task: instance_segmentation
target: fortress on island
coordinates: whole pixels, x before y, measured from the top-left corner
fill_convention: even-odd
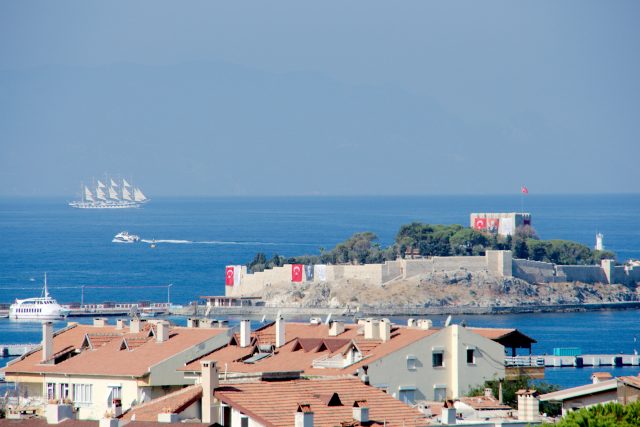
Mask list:
[[[511,250],[486,250],[484,255],[476,256],[421,256],[415,251],[408,250],[404,258],[373,264],[317,264],[313,265],[291,264],[275,267],[259,272],[251,273],[245,265],[227,266],[225,293],[226,297],[237,297],[261,294],[272,285],[287,284],[299,282],[312,283],[348,283],[352,281],[360,281],[370,285],[383,287],[405,280],[437,273],[454,274],[458,272],[464,272],[472,274],[483,274],[500,279],[517,278],[532,284],[568,283],[636,285],[640,280],[640,265],[635,264],[623,265],[616,265],[615,260],[603,259],[599,265],[565,265],[515,258]],[[504,237],[515,235],[516,231],[522,227],[530,227],[532,222],[530,213],[470,213],[470,228],[480,232]],[[602,248],[602,235],[599,236],[600,251]]]
[[[440,271],[463,270],[471,273],[486,272],[499,278],[516,277],[531,283],[563,283],[570,282],[620,284],[630,285],[640,281],[640,267],[617,266],[613,260],[602,260],[601,265],[563,265],[513,258],[511,251],[497,251],[489,250],[482,256],[465,256],[433,257],[414,259],[399,259],[379,264],[351,265],[313,265],[314,274],[307,275],[303,271],[298,280],[292,280],[297,274],[294,269],[309,267],[296,264],[287,264],[261,272],[249,273],[246,266],[232,266],[236,271],[234,280],[228,281],[225,287],[225,296],[236,297],[258,293],[272,284],[288,282],[330,282],[346,280],[359,280],[381,286],[420,275]]]

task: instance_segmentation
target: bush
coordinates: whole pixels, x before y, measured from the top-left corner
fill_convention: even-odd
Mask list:
[[[570,412],[554,426],[561,427],[623,427],[640,426],[640,400],[627,405],[612,402],[604,405],[599,404],[588,408],[584,408],[577,411]]]

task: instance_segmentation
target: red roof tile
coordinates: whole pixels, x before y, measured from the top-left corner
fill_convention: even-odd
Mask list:
[[[135,416],[135,421],[157,421],[157,415],[164,412],[173,413],[180,413],[202,397],[202,389],[201,385],[197,384],[179,390],[138,406],[132,408],[120,417],[122,420],[130,420]]]
[[[404,404],[381,390],[365,385],[355,378],[341,378],[337,379],[311,380],[300,380],[272,382],[241,383],[218,388],[214,393],[216,397],[257,421],[267,426],[293,426],[295,413],[301,405],[309,405],[310,410],[314,415],[314,425],[320,427],[332,427],[345,422],[353,422],[353,406],[356,401],[366,400],[369,408],[369,417],[373,426],[383,425],[390,426],[415,425],[416,421],[425,420],[421,412]],[[328,407],[326,397],[335,395],[340,399],[341,405]]]
[[[7,376],[24,373],[49,373],[99,375],[120,375],[143,376],[148,372],[150,367],[187,349],[223,333],[227,333],[227,329],[191,328],[176,327],[171,329],[171,334],[167,341],[159,343],[154,339],[143,338],[146,334],[129,334],[128,328],[118,330],[113,326],[98,327],[89,325],[76,325],[55,336],[53,342],[54,353],[68,351],[69,347],[80,349],[86,335],[101,336],[113,335],[117,337],[92,350],[85,350],[76,355],[56,364],[41,364],[41,350],[36,351],[3,368]],[[126,339],[129,346],[129,351],[122,350],[122,341],[120,337]]]

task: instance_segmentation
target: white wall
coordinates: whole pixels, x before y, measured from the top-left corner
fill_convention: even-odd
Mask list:
[[[138,399],[138,388],[135,380],[120,378],[82,377],[68,377],[57,375],[44,375],[43,392],[46,396],[46,383],[55,383],[59,391],[59,384],[64,383],[69,384],[71,397],[75,405],[79,407],[78,414],[78,419],[87,419],[96,420],[102,418],[108,409],[108,397],[110,390],[109,385],[121,385],[122,410],[124,411],[130,408],[133,402]],[[76,404],[76,396],[73,396],[73,384],[92,384],[92,400],[91,404]]]
[[[426,337],[374,362],[368,364],[370,381],[373,386],[385,385],[390,394],[398,399],[400,387],[416,387],[415,400],[434,400],[434,385],[446,384],[448,398],[456,398],[462,396],[471,388],[484,383],[484,381],[498,377],[504,377],[504,346],[472,332],[458,325],[453,325],[430,336]],[[432,356],[434,347],[444,349],[444,367],[432,367]],[[466,364],[466,346],[476,346],[476,364]],[[416,367],[412,370],[408,369],[407,360],[408,355],[414,356]]]

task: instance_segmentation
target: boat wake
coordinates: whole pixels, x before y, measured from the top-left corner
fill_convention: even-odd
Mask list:
[[[206,241],[179,240],[175,239],[142,239],[139,241],[146,243],[153,243],[157,244],[161,243],[176,244],[197,244],[220,245],[234,245],[257,246],[318,246],[314,244],[298,243],[282,242],[284,243],[270,242],[246,241],[220,241],[216,240]]]

